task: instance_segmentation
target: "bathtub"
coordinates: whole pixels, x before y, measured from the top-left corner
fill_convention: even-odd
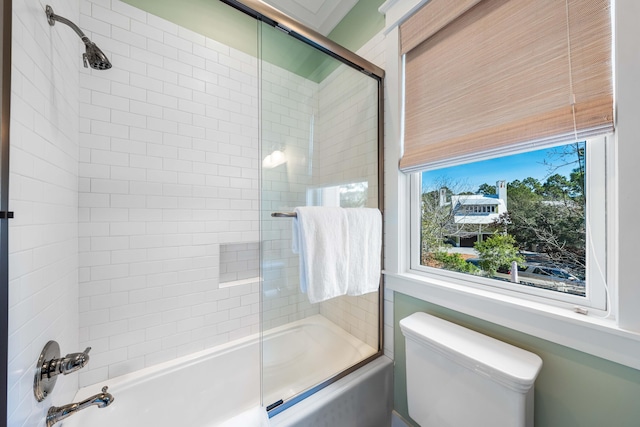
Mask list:
[[[106,408],[88,408],[64,420],[60,425],[66,427],[155,426],[211,427],[224,424],[240,414],[250,412],[260,404],[261,375],[259,334],[207,350],[157,365],[80,389],[73,400],[79,401],[99,392],[106,384],[115,401]],[[264,406],[289,398],[376,353],[375,349],[360,341],[319,314],[265,332],[263,342],[263,368]]]

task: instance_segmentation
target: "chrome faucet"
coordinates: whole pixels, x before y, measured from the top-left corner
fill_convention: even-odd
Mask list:
[[[81,353],[72,353],[68,354],[63,358],[51,360],[42,374],[50,378],[59,374],[68,374],[76,371],[84,367],[89,361],[89,352],[92,347],[88,347]]]
[[[68,417],[81,410],[94,405],[99,408],[103,408],[110,405],[114,401],[114,397],[109,393],[107,391],[108,387],[104,385],[102,392],[88,398],[80,402],[65,405],[58,407],[53,406],[49,408],[46,419],[46,427],[51,427],[58,422]]]
[[[59,344],[55,341],[49,341],[44,347],[36,364],[36,369],[33,386],[34,396],[38,402],[42,401],[51,393],[60,374],[68,374],[76,371],[84,367],[89,361],[89,352],[92,347],[88,347],[81,353],[71,353],[61,358]]]

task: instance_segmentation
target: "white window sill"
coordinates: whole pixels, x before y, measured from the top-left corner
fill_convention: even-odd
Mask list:
[[[565,308],[561,308],[480,289],[476,289],[456,284],[440,279],[409,273],[396,273],[384,272],[385,288],[416,298],[524,333],[640,370],[640,334],[619,328],[614,320],[582,315]]]

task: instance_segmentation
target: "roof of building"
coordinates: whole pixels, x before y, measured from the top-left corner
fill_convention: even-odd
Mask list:
[[[503,200],[498,199],[496,195],[460,195],[458,196],[452,196],[451,199],[454,204],[459,203],[462,205],[490,205],[503,204]]]

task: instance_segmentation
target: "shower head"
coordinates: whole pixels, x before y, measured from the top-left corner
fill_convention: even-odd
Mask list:
[[[102,50],[98,48],[96,44],[91,41],[74,23],[65,18],[55,14],[51,6],[47,5],[45,11],[49,25],[54,26],[56,21],[57,21],[67,25],[75,31],[81,39],[85,45],[86,51],[83,55],[83,60],[85,68],[90,67],[97,70],[103,70],[110,69],[112,65]]]
[[[86,47],[86,51],[83,55],[83,59],[85,68],[87,67],[87,63],[91,68],[98,70],[105,70],[110,69],[112,65],[106,56],[97,45],[86,38],[86,40],[83,39]]]

